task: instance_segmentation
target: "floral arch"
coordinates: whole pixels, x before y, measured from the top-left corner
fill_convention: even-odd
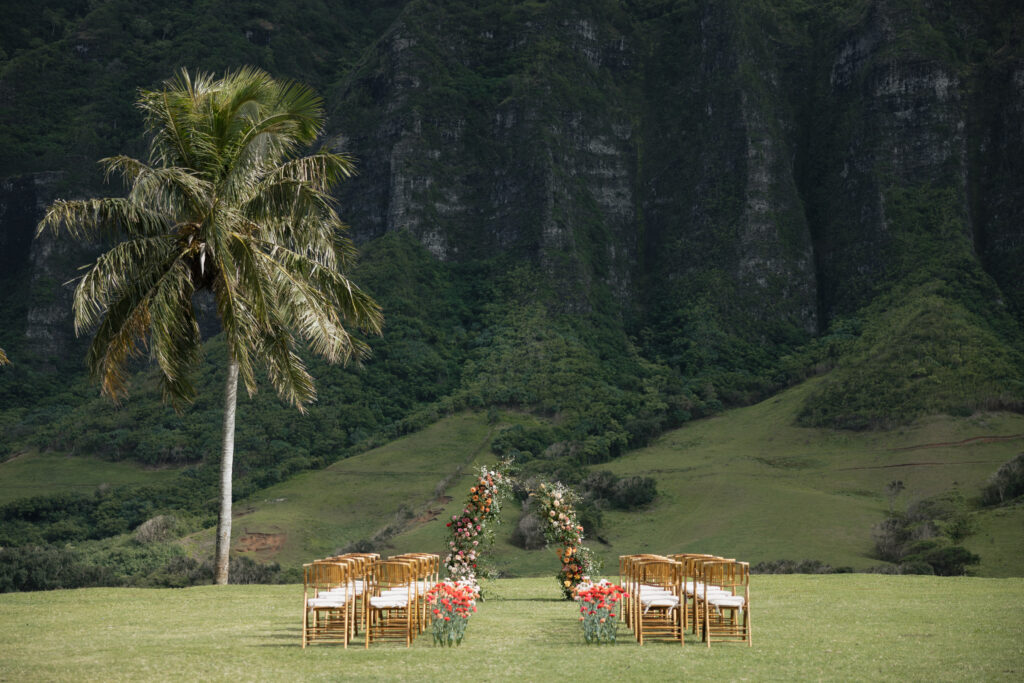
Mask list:
[[[510,462],[505,462],[493,469],[481,466],[476,482],[470,489],[460,514],[453,515],[447,526],[450,530],[445,564],[451,578],[476,582],[479,563],[494,540],[494,528],[500,517],[501,504],[510,494],[514,480],[510,473]],[[578,500],[577,494],[560,482],[545,482],[529,493],[539,502],[539,512],[545,522],[544,533],[548,546],[555,546],[561,563],[557,579],[565,597],[571,599],[576,586],[595,570],[592,552],[583,545],[583,527],[578,522],[575,507]]]

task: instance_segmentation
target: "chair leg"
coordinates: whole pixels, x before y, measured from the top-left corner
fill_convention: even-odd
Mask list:
[[[305,649],[307,645],[308,625],[308,608],[304,607],[302,623],[302,648]]]

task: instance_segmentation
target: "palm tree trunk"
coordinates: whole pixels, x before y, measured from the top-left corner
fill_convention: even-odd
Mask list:
[[[220,491],[221,503],[217,534],[215,581],[215,585],[226,585],[228,581],[229,558],[232,516],[232,480],[235,420],[239,367],[237,362],[232,360],[229,365],[225,393],[225,409],[223,425],[223,436]]]

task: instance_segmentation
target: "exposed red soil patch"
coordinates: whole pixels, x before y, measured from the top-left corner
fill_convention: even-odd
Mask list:
[[[444,510],[444,506],[451,502],[453,498],[449,496],[440,496],[430,503],[430,507],[419,515],[412,519],[409,526],[419,525],[436,520]]]
[[[239,552],[257,552],[266,551],[275,552],[280,551],[287,539],[287,534],[283,533],[274,533],[248,532],[240,537],[234,549]]]

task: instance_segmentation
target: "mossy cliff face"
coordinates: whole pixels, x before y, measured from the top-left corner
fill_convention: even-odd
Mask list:
[[[343,188],[341,202],[362,240],[394,230],[410,230],[438,258],[455,261],[504,254],[536,264],[554,283],[555,307],[580,314],[603,308],[637,328],[650,327],[653,351],[675,362],[682,330],[710,314],[721,339],[794,341],[818,330],[813,248],[794,174],[794,123],[775,62],[761,39],[753,40],[740,8],[721,3],[684,4],[639,17],[615,3],[531,3],[474,10],[463,5],[414,3],[338,91],[332,124],[344,147],[363,160],[360,177]]]
[[[999,285],[1001,291],[1020,320],[1024,317],[1024,194],[1021,190],[1024,176],[1024,56],[1013,55],[1002,59],[992,59],[985,73],[975,101],[975,108],[978,133],[971,150],[975,164],[971,164],[972,216],[979,253],[988,271]]]
[[[33,240],[34,227],[42,216],[46,206],[55,199],[62,184],[61,173],[33,173],[0,181],[0,219],[6,229],[0,232],[0,266],[6,285],[2,294],[4,326],[17,331],[36,355],[51,363],[64,364],[66,354],[82,346],[74,343],[72,333],[72,288],[65,283],[75,275],[80,259],[86,256],[80,246],[48,236]]]
[[[319,85],[328,99],[330,144],[357,157],[361,174],[338,190],[342,213],[364,246],[411,235],[433,262],[410,256],[406,286],[427,272],[446,281],[444,335],[418,340],[436,351],[445,338],[444,365],[466,371],[443,385],[474,393],[486,373],[522,378],[520,350],[538,342],[536,377],[548,378],[546,361],[599,380],[606,395],[641,397],[650,385],[651,404],[751,401],[803,376],[800,367],[841,365],[833,393],[816,397],[827,409],[806,411],[810,422],[855,425],[884,423],[869,401],[880,381],[908,387],[906,396],[948,395],[926,389],[969,370],[974,398],[933,403],[891,400],[899,421],[923,410],[1011,407],[1024,403],[1024,387],[999,378],[1020,376],[1024,295],[1024,196],[1019,191],[1024,169],[1024,10],[1008,0],[977,4],[918,0],[811,2],[784,0],[395,1],[366,12],[360,5],[234,3],[188,14],[144,3],[135,10],[143,22],[113,23],[124,2],[112,1],[79,6],[37,30],[41,47],[25,41],[1,63],[0,94],[16,113],[67,94],[82,101],[60,118],[45,106],[31,126],[0,115],[0,139],[11,141],[10,171],[23,172],[64,157],[77,189],[89,186],[74,160],[142,148],[137,127],[115,113],[131,106],[124,82],[147,86],[170,74],[174,55],[187,48],[195,66],[220,70],[242,60]],[[916,326],[937,338],[973,340],[931,375],[909,369]],[[578,387],[545,379],[517,388],[504,384],[488,396],[520,395],[557,413]],[[33,295],[13,330],[71,329]],[[32,229],[13,214],[0,220],[10,235]],[[54,133],[20,142],[14,133],[45,125]],[[901,310],[918,317],[920,325],[888,325]],[[396,277],[381,276],[381,297],[396,288]],[[510,347],[495,340],[518,325],[517,337]],[[866,336],[834,346],[851,329]]]
[[[339,90],[331,126],[343,136],[344,145],[361,160],[360,176],[342,189],[341,201],[359,237],[365,241],[394,230],[409,230],[440,260],[463,261],[505,254],[537,265],[560,286],[566,311],[591,311],[594,287],[607,287],[620,302],[633,299],[636,252],[635,150],[637,138],[626,85],[636,60],[631,39],[587,11],[543,6],[473,8],[445,3],[414,3]]]
[[[907,237],[911,229],[891,213],[892,192],[897,188],[909,189],[911,193],[944,193],[956,199],[947,207],[957,228],[948,237],[960,248],[970,249],[971,233],[966,214],[966,84],[957,64],[943,51],[914,48],[914,39],[931,25],[921,26],[922,16],[879,3],[865,7],[861,19],[841,33],[826,74],[817,74],[820,82],[807,153],[812,174],[805,181],[813,216],[823,311],[827,314],[855,312],[894,280],[906,275]]]

